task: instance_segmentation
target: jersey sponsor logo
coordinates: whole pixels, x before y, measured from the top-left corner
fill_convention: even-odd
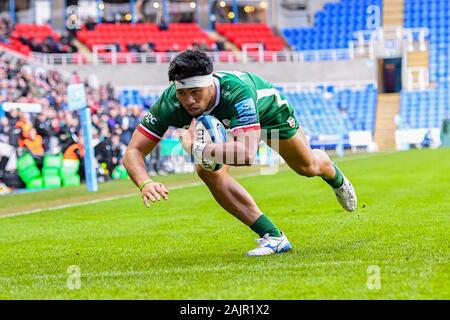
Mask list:
[[[253,99],[249,98],[249,99],[244,100],[235,105],[236,111],[237,109],[239,119],[238,119],[240,127],[241,126],[256,123],[257,121],[256,107],[254,102]]]
[[[289,117],[287,121],[291,128],[295,128],[296,123],[294,118],[293,117]]]
[[[223,98],[229,98],[227,97],[231,96],[231,92],[223,89],[221,91],[221,96],[225,97]]]
[[[153,125],[155,125],[157,121],[156,117],[152,114],[150,112],[144,117],[144,121]]]

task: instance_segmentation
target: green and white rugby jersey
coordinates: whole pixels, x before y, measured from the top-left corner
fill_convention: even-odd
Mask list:
[[[263,129],[267,131],[266,135],[269,140],[274,134],[275,129],[280,139],[287,139],[296,134],[299,126],[294,114],[293,108],[289,104],[284,95],[278,92],[271,83],[254,74],[245,72],[214,72],[214,76],[217,95],[214,106],[204,114],[209,114],[219,119],[227,129],[231,128],[232,132]],[[178,128],[188,127],[192,118],[182,106],[176,96],[176,87],[171,84],[163,93],[143,119],[137,129],[148,138],[158,142],[170,126]]]

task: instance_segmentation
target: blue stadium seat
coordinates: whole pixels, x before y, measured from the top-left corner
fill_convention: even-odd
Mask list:
[[[286,93],[288,99],[294,107],[300,122],[304,130],[308,135],[313,136],[324,134],[339,134],[341,131],[341,124],[339,108],[346,108],[348,117],[344,124],[345,132],[353,130],[366,130],[373,131],[376,106],[377,89],[372,84],[363,90],[338,90],[332,86],[319,86],[317,92],[304,92]],[[332,95],[328,100],[324,95],[325,92]]]
[[[369,15],[367,8],[372,5],[376,5],[382,8],[382,0],[342,0],[338,3],[326,3],[323,10],[318,12],[314,16],[314,27],[310,28],[293,28],[281,30],[290,45],[300,51],[307,50],[325,49],[348,48],[348,42],[354,38],[353,33],[358,30],[363,30],[367,29],[366,23]],[[295,31],[299,32],[296,35]]]

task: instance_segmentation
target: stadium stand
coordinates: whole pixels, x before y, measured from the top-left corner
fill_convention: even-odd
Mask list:
[[[149,23],[139,23],[137,24],[96,24],[92,31],[84,28],[77,33],[78,39],[92,50],[94,45],[102,45],[107,44],[116,45],[119,52],[128,52],[133,51],[133,46],[137,52],[151,52],[182,51],[196,44],[205,46],[211,50],[216,42],[200,29],[200,26],[194,23],[174,23],[170,24],[167,30],[160,30],[157,24]]]
[[[356,31],[370,29],[367,25],[368,17],[371,13],[367,10],[369,6],[373,5],[382,6],[382,0],[364,0],[360,1],[348,0],[344,0],[337,3],[327,3],[322,11],[318,11],[314,16],[314,26],[311,28],[286,28],[281,31],[290,45],[299,51],[325,49],[348,48],[349,42],[354,39],[353,33]]]
[[[404,13],[405,19],[404,24],[406,28],[422,27],[426,27],[430,29],[429,43],[430,53],[430,77],[432,82],[443,80],[448,81],[450,73],[450,62],[448,58],[450,54],[450,0],[432,0],[428,1],[410,0],[405,0],[405,8]]]
[[[408,91],[402,92],[400,113],[401,125],[404,128],[440,128],[444,120],[450,118],[450,96],[448,83],[442,83],[440,87],[436,89],[431,89],[424,91]]]
[[[3,37],[0,40],[3,46],[11,49],[28,56],[31,52],[52,53],[72,53],[77,52],[77,48],[73,43],[73,38],[68,33],[62,34],[62,35],[55,31],[48,25],[22,24],[16,24],[13,29],[3,33]],[[2,22],[6,25],[5,29],[9,29],[9,24],[6,20]]]
[[[261,43],[266,51],[282,51],[285,47],[285,42],[283,38],[274,34],[268,25],[264,24],[248,23],[238,23],[234,24],[224,23],[217,23],[215,29],[217,32],[227,38],[231,42],[235,44],[241,50],[245,44],[250,44]],[[249,51],[258,49],[256,48],[249,48]]]
[[[325,91],[307,92],[286,93],[287,98],[294,107],[298,116],[301,125],[307,135],[328,135],[339,134],[343,132],[347,135],[349,131],[358,130],[362,130],[373,131],[376,106],[377,89],[373,85],[369,85],[364,90],[348,89],[334,91],[332,87]]]
[[[150,109],[151,105],[158,99],[159,95],[157,94],[145,94],[141,92],[137,89],[123,89],[119,94],[118,98],[121,104],[127,107],[130,105],[140,105],[142,106],[144,110],[146,110]]]
[[[5,160],[8,173],[3,169],[2,180],[6,174],[17,176],[22,157],[31,154],[38,170],[45,169],[45,159],[48,154],[60,154],[65,156],[68,150],[80,141],[81,126],[78,114],[70,111],[66,110],[67,96],[66,88],[68,84],[80,82],[77,74],[73,74],[71,79],[67,79],[59,72],[29,65],[25,60],[11,59],[1,54],[0,59],[0,150],[15,150],[14,156],[2,156]],[[105,179],[111,178],[116,173],[125,149],[135,128],[144,114],[142,108],[136,105],[131,105],[127,108],[123,106],[116,100],[113,88],[109,86],[102,86],[95,88],[87,85],[87,101],[92,114],[93,130],[93,138],[95,142],[95,156],[100,166],[99,174]],[[42,110],[39,114],[27,113],[14,109],[7,112],[2,107],[4,102],[40,103]],[[45,173],[43,182],[37,184],[34,180],[40,178],[35,169],[33,174],[23,173],[23,181],[30,187],[45,186]],[[80,161],[83,156],[82,149],[71,153],[71,160],[75,154]],[[66,184],[61,176],[62,180],[56,184]],[[80,170],[81,179],[84,171]]]
[[[425,91],[404,91],[401,96],[400,125],[404,128],[440,128],[444,120],[450,118],[450,101],[449,86],[450,64],[449,60],[450,52],[450,0],[433,0],[427,1],[409,0],[405,0],[404,19],[405,28],[426,27],[430,29],[429,41],[430,77],[430,81],[437,83],[437,88],[431,88]]]

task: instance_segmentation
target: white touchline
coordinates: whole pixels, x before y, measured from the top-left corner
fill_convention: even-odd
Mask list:
[[[22,211],[10,214],[0,215],[0,219],[22,215],[26,215],[30,214],[56,210],[74,207],[95,204],[109,201],[122,199],[140,195],[137,193],[132,193],[118,196],[107,197],[99,199],[76,203],[56,206],[48,208],[37,209],[31,210]],[[169,191],[183,189],[203,185],[203,182],[199,181],[200,182],[195,182],[169,187]],[[246,175],[240,175],[235,178],[239,178],[238,179],[242,178],[251,177],[259,175],[259,173],[253,173]]]
[[[38,209],[23,211],[10,214],[0,215],[0,219],[22,215],[26,215],[30,214],[56,210],[74,207],[100,203],[115,200],[132,197],[139,195],[136,193],[127,194],[119,196],[109,197],[77,203],[71,204],[61,205],[48,208]],[[184,184],[176,186],[169,187],[169,191],[183,189],[203,185],[203,182],[196,182],[192,183]],[[342,159],[338,162],[342,162],[367,158],[376,155],[375,153],[359,157]],[[253,177],[261,174],[258,172],[249,174],[236,176],[237,179],[244,178]]]
[[[82,278],[109,277],[126,277],[157,276],[163,274],[168,274],[193,273],[197,272],[201,273],[208,272],[216,272],[225,271],[231,269],[234,271],[247,271],[252,269],[259,270],[262,268],[258,265],[233,266],[225,265],[216,265],[212,266],[192,266],[188,269],[185,267],[166,268],[155,270],[150,270],[140,271],[136,270],[124,271],[114,271],[86,272],[82,273]],[[19,278],[42,280],[55,280],[68,278],[66,273],[46,274],[39,273],[39,274],[31,273],[33,274],[22,274],[18,276],[0,276],[0,280],[4,282],[11,282]],[[296,262],[295,266],[310,267],[331,266],[354,265],[364,265],[368,263],[363,260],[334,260],[330,261],[310,262]],[[277,265],[280,268],[292,268],[292,263],[286,263],[278,262]]]

